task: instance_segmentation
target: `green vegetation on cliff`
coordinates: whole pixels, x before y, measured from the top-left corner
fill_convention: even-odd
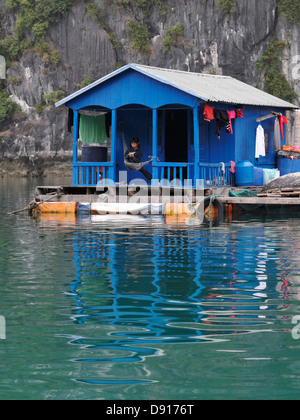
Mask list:
[[[278,7],[279,11],[283,14],[288,21],[289,22],[293,24],[296,24],[300,22],[300,0],[281,0],[279,1],[278,2]]]
[[[273,95],[290,102],[297,98],[297,95],[292,84],[290,84],[286,77],[282,72],[282,58],[284,51],[287,46],[287,42],[273,39],[266,51],[264,55],[258,60],[257,66],[259,70],[263,72],[264,79],[265,85],[264,87],[265,91]]]
[[[11,119],[16,111],[19,109],[19,106],[14,102],[12,100],[9,96],[8,92],[4,89],[2,88],[1,90],[1,83],[0,85],[0,124]]]

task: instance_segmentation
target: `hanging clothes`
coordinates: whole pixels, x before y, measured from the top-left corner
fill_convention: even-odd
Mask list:
[[[264,130],[261,124],[258,125],[256,132],[256,139],[255,158],[257,158],[257,160],[260,156],[264,157],[266,156],[265,141],[265,135]]]
[[[281,142],[280,125],[279,120],[276,116],[274,126],[274,151],[278,151],[281,150]]]
[[[284,124],[287,124],[288,123],[288,119],[285,116],[281,115],[279,116],[278,117],[280,127],[281,137],[282,141],[284,138],[284,134],[283,130]]]
[[[221,128],[224,127],[228,127],[229,123],[228,112],[223,110],[214,110],[214,115],[216,122],[216,133],[220,141],[220,136]]]
[[[203,116],[204,114],[204,120],[208,122],[212,122],[210,121],[214,120],[214,112],[213,108],[208,105],[205,105],[204,111]]]
[[[230,161],[231,166],[230,168],[230,172],[233,174],[237,173],[236,172],[236,162],[232,161]]]
[[[231,134],[233,134],[232,119],[235,119],[236,117],[236,111],[228,111],[229,125],[229,131],[227,131]]]
[[[106,124],[105,115],[92,116],[88,115],[80,114],[79,138],[82,142],[86,144],[99,143],[104,143],[108,138],[106,130]]]
[[[300,110],[295,110],[294,113],[294,120],[292,138],[292,145],[298,148],[299,148],[300,144]]]
[[[236,118],[243,118],[244,117],[243,114],[243,110],[241,109],[237,109],[236,112]]]

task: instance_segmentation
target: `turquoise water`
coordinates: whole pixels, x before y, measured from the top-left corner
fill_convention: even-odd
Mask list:
[[[159,217],[149,218],[134,216],[83,217],[79,219],[53,217],[36,219],[23,214],[12,216],[5,213],[24,207],[32,200],[35,184],[62,184],[62,180],[0,180],[0,314],[6,320],[6,339],[0,341],[0,399],[20,400],[89,399],[115,400],[290,399],[300,399],[300,345],[297,324],[293,324],[293,317],[300,314],[300,219],[286,215],[257,217],[250,216],[215,225],[183,221],[179,224]]]

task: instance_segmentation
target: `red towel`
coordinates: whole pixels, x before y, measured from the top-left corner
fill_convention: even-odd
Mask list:
[[[214,119],[214,112],[213,108],[207,105],[205,105],[204,111],[203,115],[205,116],[204,120],[208,122],[212,122],[210,121]]]

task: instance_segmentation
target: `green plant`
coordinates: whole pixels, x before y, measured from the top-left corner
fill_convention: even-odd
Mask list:
[[[39,115],[46,109],[46,105],[44,105],[41,103],[37,103],[35,106],[35,113]]]
[[[62,15],[66,14],[70,7],[74,4],[74,0],[7,0],[5,7],[7,13],[14,13],[17,17],[14,29],[11,35],[0,42],[0,54],[5,56],[8,61],[15,61],[19,55],[28,48],[30,48],[37,42],[41,42],[44,38],[47,30],[50,24],[58,21]]]
[[[235,12],[236,8],[236,0],[218,0],[218,5],[224,14],[231,14]]]
[[[149,55],[151,50],[149,39],[150,41],[150,36],[148,28],[148,26],[144,24],[144,25],[139,24],[136,20],[130,20],[128,23],[128,28],[131,38],[131,44],[134,49],[144,55]]]
[[[9,96],[8,92],[4,89],[0,91],[0,123],[3,123],[9,121],[13,116],[16,111],[20,109],[19,105],[14,102]]]
[[[46,42],[39,42],[36,47],[36,51],[40,54],[44,62],[49,65],[56,65],[60,63],[61,62],[61,58],[57,50],[52,47],[51,45]]]
[[[86,75],[84,75],[84,77],[81,83],[77,85],[79,86],[78,87],[81,89],[89,85],[93,82],[93,79],[90,77]]]
[[[150,13],[151,7],[156,6],[159,11],[162,15],[166,15],[170,10],[170,5],[169,7],[166,0],[114,0],[114,3],[119,7],[121,7],[125,9],[130,9],[131,6],[133,10],[134,9],[138,9],[142,11],[144,16],[146,16]]]
[[[184,25],[179,23],[177,23],[173,28],[169,28],[166,32],[166,36],[164,40],[164,45],[166,50],[169,51],[176,45],[176,43],[183,38],[184,29]]]
[[[299,23],[300,19],[300,0],[281,0],[278,2],[278,6],[279,12],[283,14],[283,15],[290,23],[295,24]]]
[[[289,82],[284,74],[282,74],[282,56],[287,45],[286,41],[281,41],[273,39],[266,51],[264,55],[258,60],[257,64],[257,68],[264,73],[265,91],[271,94],[280,98],[291,102],[298,97],[293,87]]]
[[[48,106],[54,106],[56,102],[60,101],[61,100],[65,97],[65,92],[61,90],[57,90],[59,91],[54,91],[48,94],[44,94],[43,97]]]
[[[17,86],[21,84],[22,82],[20,78],[12,77],[8,77],[7,80],[8,83],[14,86]]]
[[[85,3],[85,6],[88,13],[93,19],[99,19],[100,15],[100,11],[96,4],[89,1]]]

